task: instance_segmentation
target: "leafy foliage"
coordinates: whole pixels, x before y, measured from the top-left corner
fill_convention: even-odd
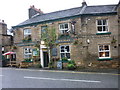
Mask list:
[[[69,62],[68,60],[68,64],[71,64],[76,65],[74,60],[70,60]]]
[[[68,62],[68,60],[65,56],[63,59],[62,57],[62,62]]]
[[[73,60],[72,60],[68,61],[67,69],[68,68],[70,70],[74,70],[76,67],[75,61]]]
[[[49,69],[54,68],[54,64],[53,61],[50,61],[48,65],[48,67],[51,68]]]
[[[53,47],[51,46],[55,45],[56,37],[56,32],[55,28],[47,28],[45,32],[42,33],[42,40],[45,41],[45,45],[48,47]]]

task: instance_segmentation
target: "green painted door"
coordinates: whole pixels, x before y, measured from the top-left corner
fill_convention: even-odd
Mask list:
[[[44,59],[43,57],[44,63],[44,67],[48,67],[49,59],[49,57],[48,52],[43,52],[43,55]]]

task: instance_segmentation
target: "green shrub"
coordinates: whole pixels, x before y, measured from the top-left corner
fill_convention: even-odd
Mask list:
[[[33,60],[31,58],[27,58],[23,60],[26,62],[31,62]]]
[[[62,57],[62,62],[68,62],[68,60],[65,56],[63,59]]]
[[[67,67],[68,70],[73,70],[77,67],[73,64],[68,64]]]
[[[76,69],[76,64],[74,60],[69,60],[71,61],[68,61],[67,69],[69,70],[73,70]]]
[[[69,62],[68,60],[68,64],[71,64],[76,65],[74,60],[70,60]]]
[[[53,61],[50,61],[48,65],[49,68],[54,68],[54,64]]]

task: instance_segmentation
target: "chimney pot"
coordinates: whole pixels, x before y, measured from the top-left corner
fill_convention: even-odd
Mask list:
[[[4,20],[1,21],[4,23]]]
[[[87,4],[85,0],[83,0],[82,5],[82,7],[87,6]]]

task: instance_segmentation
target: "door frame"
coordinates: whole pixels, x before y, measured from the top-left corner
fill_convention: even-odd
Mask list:
[[[50,50],[48,51],[48,48],[44,45],[40,45],[40,58],[41,58],[40,62],[42,67],[44,68],[45,67],[44,62],[44,55],[43,57],[44,54],[42,53],[47,52],[48,52],[49,62],[50,62]]]

